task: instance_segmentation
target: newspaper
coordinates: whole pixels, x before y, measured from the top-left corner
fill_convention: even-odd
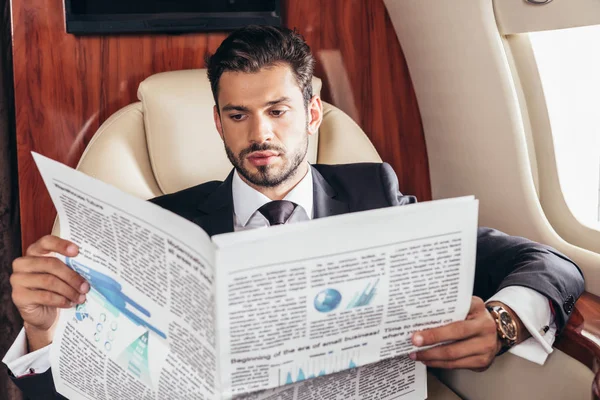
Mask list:
[[[342,215],[294,224],[218,235],[211,238],[194,223],[45,157],[33,154],[61,221],[61,236],[80,245],[80,255],[63,261],[87,279],[91,287],[86,303],[62,311],[49,357],[57,391],[70,399],[223,399],[243,397],[254,399],[359,399],[426,398],[425,367],[405,356],[415,349],[409,341],[413,332],[465,319],[469,308],[474,277],[478,201],[468,197]]]

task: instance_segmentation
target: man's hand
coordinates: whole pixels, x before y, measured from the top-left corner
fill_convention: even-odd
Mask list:
[[[485,307],[483,300],[477,297],[472,297],[471,306],[465,321],[459,321],[444,326],[415,333],[411,339],[415,346],[427,346],[452,341],[453,343],[446,344],[430,349],[410,354],[411,359],[421,361],[426,365],[432,367],[453,369],[458,368],[471,369],[477,371],[486,370],[492,363],[496,355],[501,350],[501,343],[497,334],[496,323]]]
[[[58,259],[52,256],[53,253],[59,253],[65,256],[73,257],[77,255],[79,250],[75,244],[55,236],[47,235],[31,245],[27,250],[25,256],[15,259],[13,263],[13,272],[10,278],[10,282],[12,286],[12,299],[23,318],[29,344],[29,350],[34,351],[51,343],[53,338],[53,328],[58,318],[58,308],[71,308],[75,304],[82,304],[85,300],[85,295],[89,290],[89,284],[78,274]]]

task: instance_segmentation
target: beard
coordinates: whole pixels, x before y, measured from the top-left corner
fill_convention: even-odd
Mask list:
[[[243,150],[237,156],[225,143],[225,150],[228,158],[238,172],[249,182],[254,185],[261,187],[276,187],[293,177],[298,168],[305,158],[308,150],[308,135],[306,135],[304,141],[291,152],[286,152],[285,148],[273,144],[265,143],[261,144],[255,143]],[[256,172],[250,170],[244,166],[245,157],[251,153],[257,151],[273,151],[278,153],[282,163],[281,165],[270,165],[256,166]]]

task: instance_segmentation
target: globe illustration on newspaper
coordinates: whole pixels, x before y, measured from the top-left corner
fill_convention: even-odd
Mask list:
[[[329,312],[337,308],[341,302],[342,296],[338,290],[329,288],[324,290],[323,290],[316,295],[314,301],[314,305],[317,311],[324,313]]]

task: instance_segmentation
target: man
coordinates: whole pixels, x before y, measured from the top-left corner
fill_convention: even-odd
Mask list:
[[[309,165],[307,161],[308,136],[317,132],[323,117],[321,99],[313,95],[311,83],[314,61],[309,48],[300,35],[287,29],[255,26],[233,31],[208,62],[208,73],[215,101],[214,120],[234,169],[224,182],[211,182],[151,200],[157,204],[195,222],[211,235],[330,216],[349,212],[414,203],[415,198],[400,194],[396,176],[388,164]],[[566,258],[552,249],[521,238],[511,237],[491,229],[481,228],[478,232],[478,247],[474,294],[467,320],[416,333],[412,339],[416,347],[451,342],[410,356],[432,367],[486,370],[496,355],[509,349],[541,364],[551,349],[555,332],[564,328],[573,304],[583,291],[583,277],[578,268]],[[11,279],[14,301],[24,319],[24,329],[4,360],[16,377],[14,382],[31,397],[46,395],[53,389],[47,355],[59,309],[84,302],[89,286],[82,278],[56,258],[47,256],[54,252],[72,257],[77,254],[77,246],[57,237],[45,236],[29,247],[25,256],[14,261]],[[502,326],[496,322],[498,313],[504,313],[517,330],[511,339],[501,338]],[[488,310],[482,299],[488,299]]]

